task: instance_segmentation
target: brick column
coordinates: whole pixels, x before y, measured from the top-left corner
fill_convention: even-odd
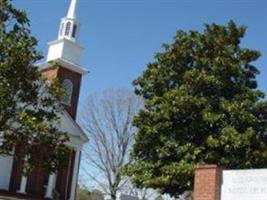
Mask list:
[[[195,168],[194,189],[194,200],[220,200],[221,178],[222,172],[222,168],[217,165],[196,165]]]

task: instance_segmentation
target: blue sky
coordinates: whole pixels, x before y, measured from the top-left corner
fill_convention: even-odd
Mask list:
[[[242,42],[243,46],[262,51],[262,57],[255,63],[261,71],[261,75],[258,78],[260,88],[267,93],[267,0],[152,0],[79,0],[78,11],[78,18],[81,24],[79,42],[85,49],[82,60],[83,66],[90,70],[90,74],[85,76],[83,80],[81,92],[80,105],[84,103],[85,97],[95,92],[110,88],[127,88],[132,89],[131,82],[143,72],[146,68],[146,63],[151,62],[156,51],[160,51],[162,43],[166,43],[171,42],[176,30],[180,29],[187,30],[203,30],[203,23],[213,23],[226,24],[231,18],[238,24],[246,25],[248,29],[246,36]],[[60,18],[66,15],[69,3],[69,0],[13,0],[14,4],[18,7],[26,10],[31,21],[32,34],[39,40],[39,49],[45,56],[47,51],[47,42],[56,39],[60,20]]]

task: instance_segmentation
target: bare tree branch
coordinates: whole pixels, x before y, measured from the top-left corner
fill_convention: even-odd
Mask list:
[[[83,159],[84,164],[82,169],[84,173],[101,187],[105,193],[109,194],[112,200],[116,200],[117,193],[128,181],[122,176],[122,169],[130,160],[129,155],[129,151],[134,142],[134,136],[135,130],[132,123],[134,117],[143,105],[142,99],[131,92],[124,90],[109,90],[103,93],[90,96],[83,108],[79,120],[81,125],[88,135],[90,141],[88,145],[84,148]],[[94,175],[95,170],[99,172],[98,176]]]

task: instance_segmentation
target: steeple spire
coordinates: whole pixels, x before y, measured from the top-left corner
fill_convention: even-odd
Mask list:
[[[74,19],[76,18],[76,14],[77,0],[71,0],[70,6],[68,11],[67,18]]]

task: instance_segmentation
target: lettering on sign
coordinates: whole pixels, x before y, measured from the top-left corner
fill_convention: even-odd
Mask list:
[[[223,170],[222,175],[221,198],[221,200],[267,200],[267,169],[254,169],[252,170]]]

